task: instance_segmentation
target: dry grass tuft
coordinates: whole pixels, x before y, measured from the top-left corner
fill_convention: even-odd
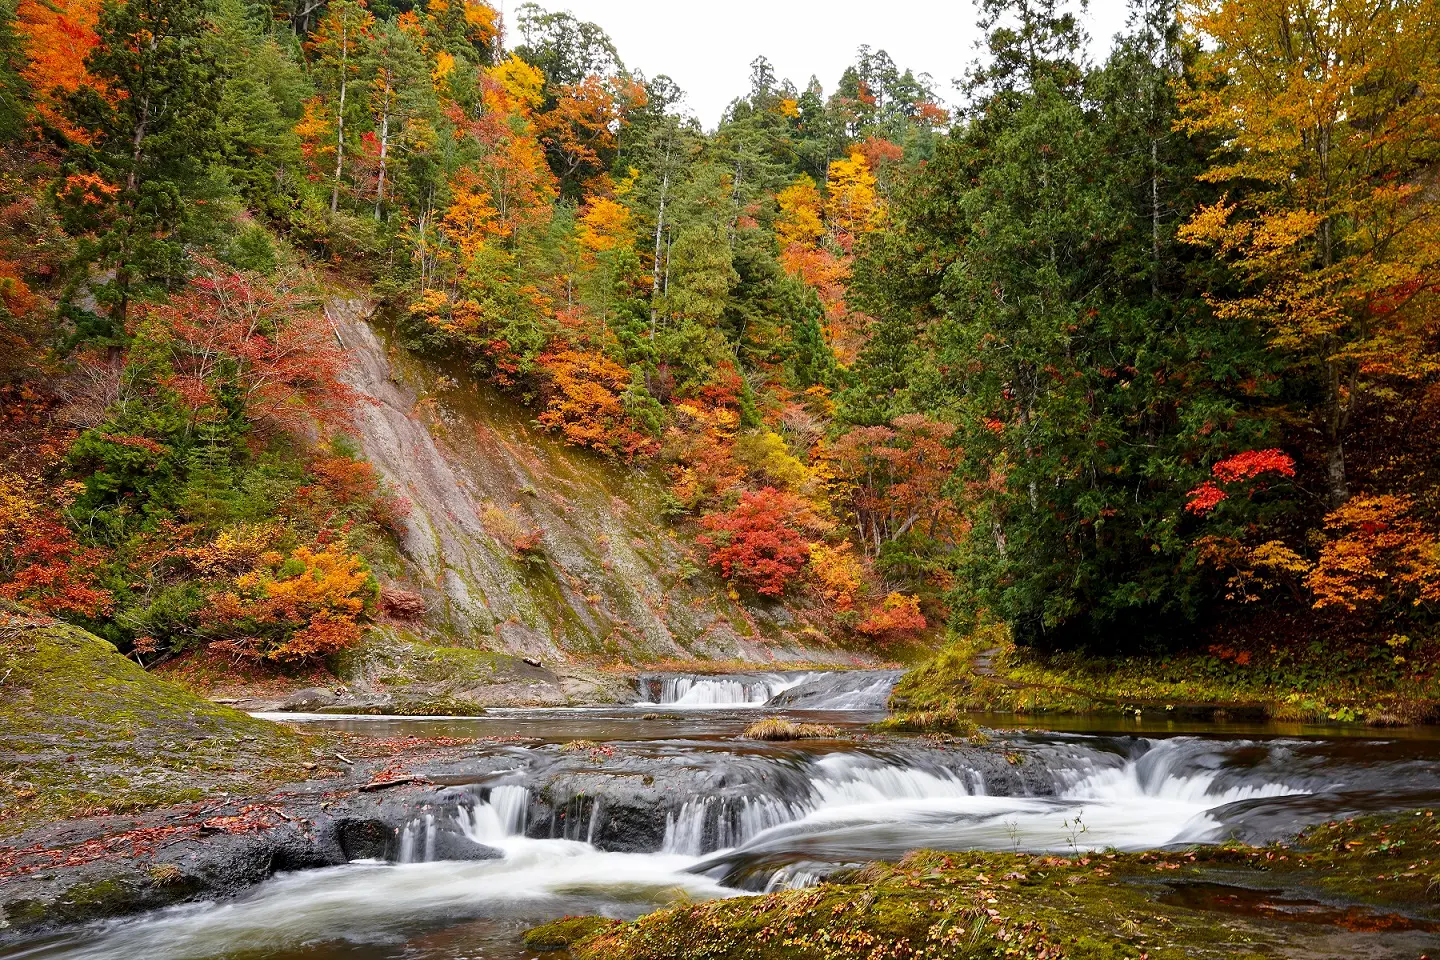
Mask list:
[[[786,741],[810,739],[832,739],[839,736],[838,728],[822,724],[797,723],[777,717],[769,717],[750,724],[743,733],[743,737],[747,739],[771,741]]]

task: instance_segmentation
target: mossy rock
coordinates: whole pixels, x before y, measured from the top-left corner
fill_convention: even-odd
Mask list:
[[[76,627],[0,611],[0,807],[0,834],[15,833],[33,824],[87,811],[120,811],[203,799],[214,792],[242,790],[265,784],[306,778],[303,764],[323,754],[321,739],[215,704],[151,674],[118,653],[113,645]]]
[[[589,916],[585,917],[567,917],[529,930],[524,934],[523,943],[529,949],[544,952],[565,950],[606,930],[619,925],[619,921],[598,917]]]
[[[872,729],[882,732],[900,732],[941,734],[972,739],[983,739],[976,722],[954,708],[936,710],[908,711],[897,712],[872,725]]]
[[[671,907],[626,924],[607,922],[566,945],[575,960],[670,960],[679,956],[711,960],[871,960],[883,944],[885,955],[942,960],[994,960],[998,957],[1097,960],[1258,960],[1263,957],[1346,955],[1346,941],[1328,938],[1354,936],[1349,945],[1371,954],[1376,936],[1400,936],[1388,946],[1401,950],[1429,935],[1440,907],[1440,877],[1415,865],[1440,862],[1440,829],[1428,811],[1326,825],[1310,832],[1291,848],[1213,847],[1131,854],[1110,853],[1075,856],[917,851],[896,864],[875,864],[842,873],[820,887]],[[1229,907],[1225,890],[1264,899],[1291,889],[1307,897],[1318,886],[1335,892],[1336,918],[1332,926],[1274,922]],[[1209,904],[1174,896],[1179,888],[1220,886],[1221,895]],[[1312,934],[1325,942],[1322,953],[1309,949]]]

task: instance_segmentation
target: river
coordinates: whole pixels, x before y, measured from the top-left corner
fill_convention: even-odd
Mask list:
[[[1228,840],[1267,841],[1333,816],[1440,804],[1440,742],[1431,730],[1374,733],[1270,724],[1178,724],[1156,717],[1028,726],[1022,717],[986,716],[991,741],[982,748],[921,737],[877,737],[864,729],[879,716],[895,674],[648,675],[638,679],[638,704],[593,709],[495,710],[483,718],[366,718],[287,715],[277,719],[387,736],[526,737],[486,748],[472,770],[454,771],[395,837],[388,858],[278,876],[235,901],[195,904],[85,928],[1,953],[0,957],[54,960],[512,960],[530,956],[518,939],[524,928],[559,916],[594,913],[631,918],[677,899],[724,897],[813,884],[840,866],[899,857],[916,848],[1040,851],[1133,850]],[[835,725],[850,736],[797,743],[759,743],[739,737],[748,722],[772,712]]]

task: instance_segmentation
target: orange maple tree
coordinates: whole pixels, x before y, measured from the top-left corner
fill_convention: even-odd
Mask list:
[[[538,419],[542,425],[559,431],[573,444],[603,452],[631,457],[655,451],[654,441],[634,428],[626,413],[622,397],[631,380],[629,369],[600,354],[569,348],[543,354],[539,361],[546,378],[546,407]]]
[[[26,52],[20,74],[33,92],[38,119],[72,140],[88,143],[88,135],[67,117],[66,99],[82,87],[92,87],[103,92],[85,67],[86,58],[100,41],[95,30],[104,0],[20,0],[15,10],[15,29]]]

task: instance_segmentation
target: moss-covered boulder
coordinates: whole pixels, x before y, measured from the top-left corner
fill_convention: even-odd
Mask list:
[[[1440,827],[1429,810],[1324,824],[1287,845],[1262,848],[1234,846],[1137,853],[1050,855],[917,851],[896,864],[874,864],[844,873],[816,888],[670,907],[625,924],[568,920],[533,932],[538,941],[560,943],[575,960],[665,960],[699,956],[712,960],[872,960],[878,956],[931,960],[993,960],[1004,957],[1032,960],[1256,960],[1280,957],[1408,957],[1430,955],[1440,930]]]
[[[219,792],[243,790],[285,779],[304,779],[304,763],[319,758],[316,739],[205,700],[151,674],[118,653],[114,646],[78,628],[0,610],[0,835],[13,834],[36,823],[86,812],[119,811],[205,798]]]
[[[619,921],[593,916],[567,917],[527,931],[522,939],[527,948],[541,952],[564,950],[611,928],[619,925]]]

